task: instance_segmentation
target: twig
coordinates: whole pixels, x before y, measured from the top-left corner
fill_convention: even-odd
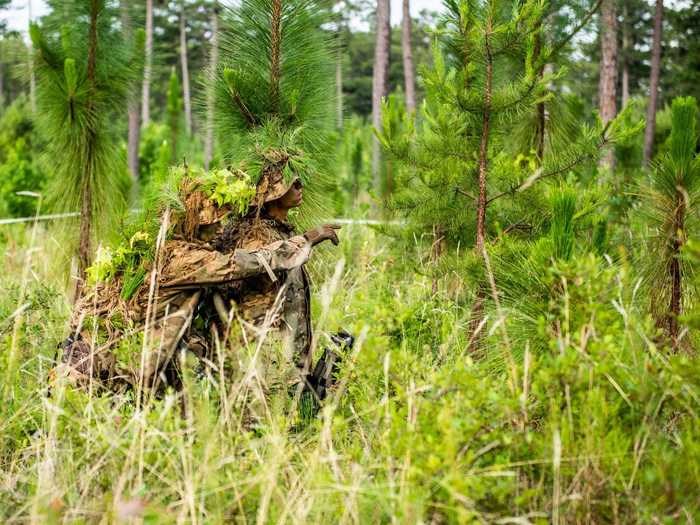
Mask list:
[[[238,93],[232,93],[232,97],[234,101],[250,127],[254,126],[257,122],[254,115],[250,111],[244,103]]]
[[[543,179],[555,176],[567,171],[586,159],[593,157],[589,152],[578,157],[566,165],[544,174],[540,175],[537,172],[532,176],[514,186],[509,189],[498,194],[490,198],[485,202],[487,206],[496,200],[507,195],[514,194],[520,190],[530,186],[536,182]],[[609,121],[605,126],[601,134],[602,138],[598,146],[599,148],[605,146],[609,141],[606,135],[607,131],[610,126],[612,121]]]
[[[473,200],[473,201],[477,201],[477,197],[470,193],[465,191],[458,187],[455,187],[455,192],[462,195],[467,197]]]
[[[560,42],[555,46],[550,54],[551,57],[555,57],[573,38],[578,32],[582,30],[592,17],[598,10],[602,4],[602,0],[597,0],[593,7],[584,17],[579,25]]]

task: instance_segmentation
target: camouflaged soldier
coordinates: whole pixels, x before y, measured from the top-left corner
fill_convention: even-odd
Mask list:
[[[199,187],[196,180],[185,178],[179,186],[184,211],[163,217],[172,234],[157,248],[153,263],[145,263],[145,280],[130,299],[123,299],[124,275],[99,284],[85,294],[77,304],[70,324],[72,333],[62,344],[63,356],[55,372],[83,385],[93,377],[114,390],[137,385],[156,387],[164,379],[177,349],[188,349],[203,359],[212,356],[214,339],[221,338],[232,319],[241,320],[243,342],[265,339],[270,343],[280,342],[286,359],[270,362],[292,361],[295,365],[286,378],[293,383],[301,381],[310,366],[311,333],[309,279],[304,267],[314,247],[325,240],[338,244],[335,225],[324,225],[297,236],[287,220],[288,211],[302,203],[302,186],[298,177],[285,184],[282,174],[285,158],[275,163],[268,163],[256,187],[256,194],[249,212],[244,218],[236,218],[231,205],[219,205]]]
[[[304,266],[310,255],[313,247],[328,239],[335,245],[339,243],[336,231],[340,226],[328,224],[308,231],[302,235],[297,235],[288,220],[288,211],[301,205],[303,197],[303,187],[300,178],[295,178],[289,183],[285,183],[279,169],[265,174],[258,186],[258,201],[249,214],[240,220],[229,222],[213,242],[217,251],[226,254],[252,254],[266,270],[253,276],[234,280],[215,292],[216,303],[231,304],[242,323],[243,336],[248,342],[264,339],[268,350],[264,367],[277,367],[276,373],[263,373],[266,380],[288,388],[300,382],[311,369],[311,311],[309,277]],[[286,262],[272,266],[266,263],[274,253]],[[220,293],[222,301],[216,298]],[[275,351],[281,352],[277,357]]]

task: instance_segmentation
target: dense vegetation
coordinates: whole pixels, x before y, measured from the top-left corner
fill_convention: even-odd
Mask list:
[[[398,27],[393,33],[380,129],[369,126],[376,24],[367,2],[286,2],[251,0],[230,8],[202,0],[158,3],[154,10],[150,62],[145,7],[153,2],[49,1],[50,13],[31,27],[31,62],[23,39],[2,27],[2,63],[9,72],[0,119],[0,219],[61,211],[81,211],[79,218],[0,225],[0,522],[14,523],[694,523],[700,516],[700,391],[698,269],[700,262],[700,123],[697,58],[700,5],[695,0],[667,7],[663,37],[653,31],[654,7],[648,2],[567,2],[445,1],[439,13],[422,13],[411,30],[418,79],[416,111],[406,101]],[[75,388],[51,374],[65,332],[78,277],[84,272],[94,279],[108,247],[134,256],[133,231],[144,217],[123,207],[144,208],[153,240],[160,225],[148,212],[171,197],[172,177],[192,168],[226,199],[228,169],[255,172],[267,151],[288,151],[304,175],[314,213],[297,221],[348,218],[338,248],[322,246],[310,261],[317,354],[328,344],[327,334],[345,328],[359,338],[340,369],[338,383],[314,420],[301,420],[293,398],[271,395],[255,426],[248,424],[249,398],[258,389],[252,369],[224,367],[241,348],[221,342],[215,365],[204,372],[192,359],[182,361],[184,389],[144,400],[137,394]],[[629,92],[613,93],[613,116],[596,88],[610,54],[605,37],[611,7],[621,32],[622,57],[617,64]],[[650,163],[644,162],[650,68],[661,70]],[[138,124],[143,78],[151,81],[150,120]],[[658,36],[662,62],[654,66],[648,58]],[[375,139],[383,148],[378,170],[371,167]],[[276,33],[274,5],[278,6],[287,32]],[[138,141],[129,140],[135,107]],[[214,41],[221,56],[214,60],[207,47]],[[331,94],[339,87],[344,105]]]

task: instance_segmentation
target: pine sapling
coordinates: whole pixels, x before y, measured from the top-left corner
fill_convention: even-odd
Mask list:
[[[114,134],[113,116],[125,110],[129,87],[138,68],[132,66],[138,63],[139,39],[127,44],[118,30],[119,9],[115,2],[106,0],[70,1],[61,3],[40,27],[33,24],[30,33],[34,50],[34,61],[37,78],[37,102],[40,109],[38,116],[48,141],[47,155],[54,169],[56,184],[52,194],[54,202],[71,211],[77,208],[80,214],[78,257],[79,271],[75,297],[79,296],[92,253],[92,242],[96,225],[114,216],[117,207],[124,202],[123,179],[127,172],[125,160],[120,155],[119,141]]]
[[[672,102],[672,127],[668,151],[652,162],[651,183],[643,193],[646,203],[642,209],[646,212],[650,228],[649,251],[652,256],[648,258],[647,277],[651,291],[652,311],[657,323],[671,343],[673,350],[681,349],[682,335],[680,317],[695,298],[695,289],[688,284],[689,264],[681,255],[690,233],[697,231],[697,217],[700,204],[700,155],[696,153],[699,136],[696,126],[698,111],[697,101],[692,97],[678,97]]]

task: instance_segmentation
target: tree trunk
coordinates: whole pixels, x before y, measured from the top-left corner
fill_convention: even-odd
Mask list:
[[[128,167],[134,186],[138,183],[139,177],[140,161],[139,156],[140,134],[140,106],[138,100],[133,96],[128,103],[128,137],[127,154]]]
[[[543,157],[545,140],[546,126],[546,110],[544,101],[539,101],[536,107],[536,118],[535,145],[537,162],[541,163]],[[538,61],[540,57],[542,49],[542,24],[540,22],[534,36],[533,61]],[[538,72],[539,79],[543,78],[544,72],[544,67],[541,67]]]
[[[128,105],[128,132],[127,155],[128,167],[132,180],[133,187],[132,196],[135,192],[139,176],[139,155],[140,133],[140,107],[138,99],[134,92],[129,96]],[[121,0],[122,17],[122,21],[125,38],[130,41],[133,37],[133,34],[129,12],[128,2],[125,0]]]
[[[491,29],[489,25],[485,37],[486,59],[486,75],[484,91],[484,104],[478,166],[479,166],[479,191],[477,207],[477,219],[476,246],[477,252],[481,255],[485,242],[487,191],[488,159],[488,147],[490,135],[491,102],[492,98],[493,62],[490,46],[489,35]]]
[[[468,351],[475,356],[482,346],[483,335],[485,331],[485,327],[481,324],[484,320],[485,307],[485,303],[487,296],[486,285],[483,283],[478,285],[475,297],[471,307],[470,316],[467,329],[469,334],[469,340]]]
[[[629,57],[630,53],[629,22],[629,10],[627,4],[623,2],[624,6],[623,10],[622,41],[623,50],[622,71],[622,95],[621,103],[624,110],[629,100]]]
[[[36,112],[36,77],[35,73],[34,62],[31,40],[30,39],[29,47],[30,57],[29,61],[30,75],[30,108],[33,114],[37,113]],[[28,15],[29,23],[32,24],[32,0],[28,0],[27,7],[28,5]]]
[[[493,73],[493,59],[491,50],[490,37],[492,29],[490,18],[487,22],[485,37],[486,78],[484,88],[484,103],[478,165],[479,173],[479,192],[477,206],[476,250],[479,256],[482,257],[485,249],[487,194],[488,162],[488,148],[490,136],[490,131]],[[484,304],[486,297],[486,290],[484,285],[480,285],[477,292],[471,311],[469,324],[470,342],[469,349],[471,353],[478,350],[482,341],[481,333],[477,332],[484,317]]]
[[[180,21],[180,50],[184,106],[186,130],[188,137],[192,132],[192,117],[191,104],[190,87],[188,67],[187,44],[186,23],[185,4],[184,0],[181,0]]]
[[[204,153],[204,160],[205,170],[209,170],[213,156],[214,138],[214,88],[210,87],[207,93],[207,116],[206,133]],[[212,34],[209,69],[210,79],[210,86],[213,86],[219,59],[219,7],[217,2],[215,2],[211,19]]]
[[[282,29],[281,25],[282,11],[282,0],[272,0],[271,32],[270,53],[270,99],[275,112],[279,110],[281,69],[281,47]]]
[[[433,242],[431,248],[431,260],[434,266],[437,267],[445,250],[445,232],[442,225],[437,224],[433,226]],[[434,274],[432,282],[432,294],[437,294],[439,287],[438,276]]]
[[[83,187],[81,199],[81,206],[79,224],[78,272],[74,296],[74,301],[77,302],[81,297],[86,278],[86,270],[90,265],[92,225],[92,197],[89,168],[84,175],[86,178],[83,182]]]
[[[409,113],[414,113],[416,106],[414,66],[412,49],[411,36],[412,31],[411,28],[412,24],[410,10],[409,0],[403,0],[402,38],[402,50],[404,74],[406,108]]]
[[[146,0],[145,56],[143,77],[142,100],[142,107],[141,111],[142,117],[142,124],[147,125],[150,121],[150,86],[152,71],[153,39],[153,0]]]
[[[4,109],[5,96],[4,87],[4,66],[3,62],[4,58],[1,54],[0,57],[0,108]]]
[[[673,254],[670,265],[671,282],[672,284],[668,320],[668,335],[671,339],[674,350],[678,350],[679,344],[679,334],[680,330],[679,319],[682,312],[682,279],[680,262],[681,252],[684,244],[685,202],[685,196],[678,191],[676,201],[676,209],[674,217],[674,225]]]
[[[171,134],[171,164],[177,163],[179,128],[180,118],[182,110],[180,103],[180,85],[177,81],[176,67],[172,65],[168,91],[168,122]]]
[[[601,55],[599,93],[599,108],[600,116],[604,124],[615,118],[617,112],[616,101],[617,66],[617,22],[615,6],[615,0],[603,0],[601,7]],[[614,151],[610,149],[600,163],[614,170]]]
[[[88,133],[85,155],[81,201],[78,256],[79,264],[78,269],[79,273],[74,296],[75,302],[79,299],[83,290],[86,276],[86,270],[90,266],[91,256],[91,242],[93,211],[92,192],[92,183],[95,166],[94,158],[95,152],[95,138],[94,130]],[[88,109],[92,109],[96,86],[97,27],[97,21],[99,8],[98,0],[90,0],[90,25],[88,39],[87,73],[88,95]]]
[[[661,50],[662,25],[663,17],[663,0],[656,0],[651,63],[649,102],[647,112],[644,145],[644,164],[648,165],[652,157],[653,151],[656,120],[656,114],[658,95],[658,89],[660,72]]]
[[[375,52],[373,72],[372,111],[372,123],[375,129],[381,130],[381,107],[382,99],[388,95],[388,79],[390,36],[390,0],[377,0],[376,17],[376,33]],[[372,153],[372,172],[375,190],[378,196],[381,194],[382,187],[381,172],[381,151],[378,139],[373,136]]]
[[[336,106],[337,128],[342,131],[344,121],[343,108],[343,85],[342,62],[342,54],[340,46],[338,46],[336,61],[335,82],[336,80]]]

